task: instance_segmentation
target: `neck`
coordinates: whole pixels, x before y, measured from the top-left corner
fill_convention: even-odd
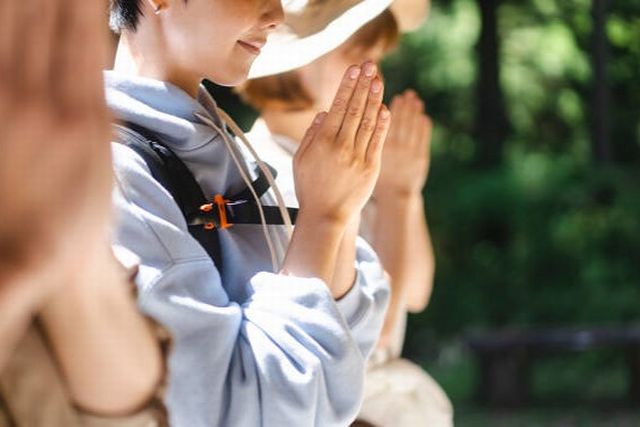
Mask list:
[[[173,84],[195,98],[198,92],[201,79],[195,74],[186,72],[175,64],[171,63],[171,58],[163,42],[143,25],[134,33],[126,31],[121,35],[116,54],[114,70],[121,73],[150,78]]]
[[[261,115],[267,126],[272,133],[285,136],[291,139],[297,143],[300,143],[318,111],[310,109],[308,110],[298,111],[292,112],[282,111],[264,110]]]

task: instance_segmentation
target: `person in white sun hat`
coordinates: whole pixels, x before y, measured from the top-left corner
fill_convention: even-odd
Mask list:
[[[407,312],[420,312],[427,306],[432,290],[435,261],[425,217],[422,189],[428,174],[432,123],[424,113],[424,104],[412,90],[395,97],[391,105],[392,121],[383,156],[382,172],[372,198],[356,221],[360,223],[360,234],[373,246],[391,277],[392,289],[391,303],[377,348],[368,365],[363,405],[356,425],[371,425],[383,427],[448,426],[453,424],[453,407],[441,387],[420,367],[400,357],[404,338]],[[429,9],[429,0],[366,1],[340,0],[285,1],[285,25],[270,40],[250,71],[251,80],[239,89],[243,98],[262,113],[248,136],[263,159],[278,170],[277,184],[282,188],[287,206],[297,206],[293,177],[292,158],[305,131],[309,119],[329,106],[343,70],[351,64],[369,60],[375,66],[396,44],[400,33],[414,30],[424,21]]]

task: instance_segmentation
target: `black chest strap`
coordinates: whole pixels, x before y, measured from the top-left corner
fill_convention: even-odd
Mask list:
[[[284,221],[277,206],[257,206],[249,187],[234,195],[216,195],[212,198],[207,198],[202,189],[189,169],[169,147],[162,143],[160,138],[145,128],[129,123],[114,124],[118,141],[140,155],[147,165],[152,175],[171,195],[179,207],[185,218],[191,235],[200,242],[220,270],[223,264],[218,231],[239,224],[261,224],[260,207],[268,225],[283,225]],[[256,169],[257,178],[250,184],[259,198],[266,193],[270,187],[267,177],[260,169]],[[287,208],[293,224],[296,218],[298,210],[294,208]],[[276,170],[267,165],[272,175],[276,176]]]

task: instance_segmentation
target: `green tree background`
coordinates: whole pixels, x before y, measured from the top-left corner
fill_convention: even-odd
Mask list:
[[[433,335],[445,337],[461,333],[469,326],[497,327],[507,324],[552,324],[630,321],[639,319],[640,283],[640,193],[637,188],[640,159],[640,2],[612,2],[606,24],[607,43],[611,46],[605,83],[594,79],[590,40],[593,29],[590,0],[570,0],[502,1],[498,8],[500,85],[506,113],[498,135],[503,135],[499,153],[488,157],[498,160],[483,161],[483,135],[478,135],[478,119],[495,98],[477,99],[479,66],[484,57],[476,48],[481,26],[476,0],[455,0],[435,4],[429,21],[417,32],[405,37],[401,46],[384,64],[391,93],[413,86],[423,96],[436,125],[433,147],[433,168],[424,194],[438,255],[438,270],[432,306],[414,321],[415,328],[433,329]],[[609,120],[610,159],[599,159],[594,148],[594,121]],[[595,86],[604,83],[612,95],[605,118],[594,116],[592,99]]]

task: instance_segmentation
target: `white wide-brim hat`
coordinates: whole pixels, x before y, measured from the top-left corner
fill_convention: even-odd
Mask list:
[[[378,16],[387,8],[391,8],[402,32],[414,30],[423,22],[429,10],[429,0],[284,0],[285,23],[272,34],[253,64],[249,74],[250,79],[283,73],[306,65],[340,46],[361,28]]]

